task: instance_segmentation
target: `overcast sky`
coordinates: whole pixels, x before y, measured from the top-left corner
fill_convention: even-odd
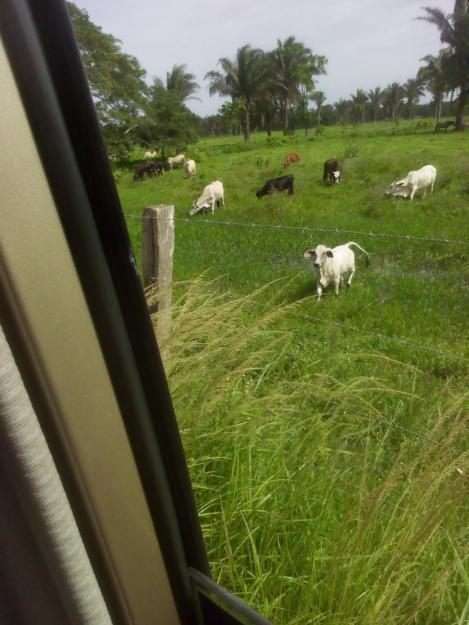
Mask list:
[[[121,40],[124,51],[137,57],[150,76],[164,77],[173,64],[187,64],[189,71],[195,74],[201,87],[199,95],[201,102],[189,101],[188,106],[199,115],[215,114],[222,101],[217,97],[210,97],[204,76],[208,70],[216,69],[218,58],[226,56],[233,58],[237,49],[247,43],[265,50],[274,48],[277,38],[284,39],[291,34],[315,52],[327,56],[327,76],[318,77],[317,88],[325,92],[329,104],[342,97],[346,98],[358,88],[368,89],[386,85],[393,81],[403,82],[417,73],[420,59],[427,54],[435,54],[442,47],[436,27],[413,18],[423,14],[422,5],[437,6],[447,13],[452,11],[454,0],[292,0],[173,0],[74,0],[79,7],[87,10],[92,21]]]

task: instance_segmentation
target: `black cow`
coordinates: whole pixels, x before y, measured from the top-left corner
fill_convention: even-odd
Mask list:
[[[446,133],[447,131],[450,126],[454,126],[456,125],[454,121],[447,121],[445,122],[440,122],[436,124],[434,132],[437,133],[441,131],[439,130],[445,130]]]
[[[295,178],[291,175],[287,175],[274,179],[272,179],[266,182],[262,189],[256,192],[257,197],[259,198],[266,195],[271,194],[275,191],[281,192],[288,189],[288,195],[292,195],[294,191],[293,183]]]
[[[145,175],[152,176],[157,174],[156,164],[152,162],[148,163],[149,162],[143,162],[136,166],[133,177],[133,181],[142,180]]]
[[[332,184],[336,184],[340,182],[341,170],[339,162],[337,159],[328,159],[324,164],[323,181],[325,185],[328,181]]]
[[[165,171],[168,167],[167,164],[160,161],[156,161],[158,162],[152,163],[154,166],[156,175],[163,175]]]

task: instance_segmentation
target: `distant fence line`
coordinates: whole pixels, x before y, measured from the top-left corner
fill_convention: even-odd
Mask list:
[[[441,243],[465,246],[469,246],[469,241],[441,238],[425,237],[392,233],[381,233],[360,231],[337,228],[327,228],[304,226],[293,226],[278,224],[266,224],[242,222],[213,220],[194,218],[173,218],[171,221],[189,223],[193,225],[212,225],[239,227],[267,229],[302,232],[317,232],[333,234],[345,234],[363,236],[373,238],[385,238],[417,241],[431,243]],[[153,219],[150,217],[140,216],[131,214],[126,217],[139,220],[146,219]]]

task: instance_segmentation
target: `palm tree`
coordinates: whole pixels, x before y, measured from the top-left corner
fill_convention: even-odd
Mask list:
[[[367,94],[362,89],[358,89],[354,95],[351,95],[352,107],[352,112],[354,123],[359,123],[363,122],[365,107],[368,100]]]
[[[255,100],[256,111],[260,114],[261,128],[266,131],[268,136],[271,136],[272,130],[272,124],[274,116],[278,108],[277,101],[275,93],[266,87],[260,95]]]
[[[448,44],[447,53],[443,58],[443,68],[447,77],[447,81],[450,89],[459,89],[459,94],[456,115],[456,129],[461,131],[464,127],[463,115],[465,105],[469,95],[469,0],[455,0],[453,14],[445,15],[440,9],[424,7],[426,15],[419,18],[435,25],[440,32],[440,39],[442,43]]]
[[[253,103],[262,93],[266,82],[265,65],[262,61],[264,53],[259,49],[254,49],[248,44],[238,49],[235,60],[220,58],[218,63],[223,71],[209,71],[204,78],[210,81],[209,90],[210,95],[217,93],[231,98],[233,102],[239,102],[243,110],[243,128],[244,140],[248,140],[250,136],[250,120]]]
[[[375,89],[368,91],[367,95],[368,99],[368,103],[372,112],[373,120],[374,125],[377,119],[378,114],[383,101],[384,93],[380,87],[376,87]]]
[[[195,80],[195,75],[190,73],[186,72],[186,65],[174,65],[171,71],[166,74],[166,89],[169,91],[175,92],[179,94],[181,101],[184,101],[188,99],[194,99],[201,100],[193,95],[196,91],[200,89],[200,85]]]
[[[337,114],[337,119],[339,124],[343,124],[345,115],[350,108],[350,102],[344,99],[341,99],[333,105]]]
[[[414,105],[418,103],[418,101],[424,94],[424,88],[421,79],[418,77],[414,79],[408,79],[406,83],[403,85],[404,95],[407,100],[408,120],[412,118],[413,109]]]
[[[418,76],[427,90],[433,97],[433,101],[435,105],[435,119],[438,124],[441,114],[441,110],[444,94],[448,91],[447,78],[443,66],[445,53],[442,49],[437,57],[429,54],[420,60],[427,64],[419,69]]]
[[[273,118],[278,109],[278,89],[272,78],[272,68],[270,54],[264,54],[261,60],[263,67],[263,88],[259,95],[257,95],[255,101],[256,111],[260,114],[261,128],[266,130],[268,136],[271,136]]]
[[[404,91],[401,85],[400,86],[397,82],[393,82],[386,88],[385,93],[385,102],[387,106],[391,109],[391,113],[392,121],[396,121],[399,117],[399,111],[402,100],[404,96]]]
[[[326,100],[326,97],[323,91],[317,91],[312,94],[311,100],[316,104],[316,114],[317,128],[321,127],[320,126],[321,120],[321,111],[322,107]]]
[[[314,84],[312,76],[325,73],[326,57],[313,54],[311,50],[296,40],[294,36],[290,36],[285,41],[277,40],[277,46],[270,54],[272,79],[278,90],[282,113],[284,134],[288,129],[288,115],[291,102],[298,98],[301,86],[308,91],[312,89]]]

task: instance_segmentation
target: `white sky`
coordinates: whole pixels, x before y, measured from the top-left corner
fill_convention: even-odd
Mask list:
[[[358,88],[369,89],[379,86],[384,87],[392,81],[403,82],[417,73],[420,59],[427,54],[435,54],[442,47],[436,27],[413,18],[423,14],[422,5],[437,7],[449,14],[453,9],[454,0],[252,0],[176,0],[74,0],[79,7],[87,10],[92,21],[121,40],[124,51],[137,57],[150,76],[164,77],[173,64],[187,64],[187,69],[196,76],[201,89],[198,95],[202,101],[187,101],[188,106],[199,115],[215,114],[222,101],[217,96],[210,97],[204,75],[216,67],[218,59],[225,56],[233,58],[237,49],[247,43],[267,51],[275,47],[277,38],[283,39],[292,34],[314,52],[328,57],[327,76],[318,76],[317,87],[326,93],[328,104],[342,97],[346,98]]]

